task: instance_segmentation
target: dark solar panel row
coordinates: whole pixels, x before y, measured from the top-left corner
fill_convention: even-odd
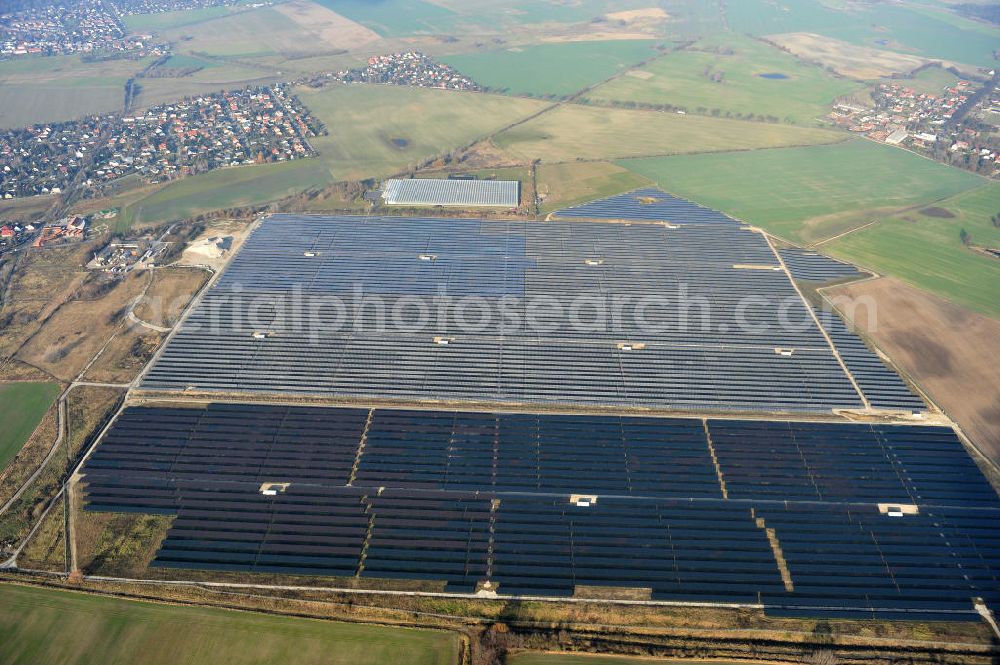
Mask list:
[[[494,578],[503,594],[521,595],[572,596],[578,586],[649,588],[653,600],[720,602],[757,602],[757,593],[784,588],[764,531],[756,527],[746,509],[730,509],[721,503],[655,502],[602,498],[587,507],[571,504],[563,498],[504,497],[496,516]]]
[[[866,397],[874,407],[915,412],[925,411],[927,407],[921,398],[915,394],[899,375],[888,367],[865,343],[857,334],[850,329],[837,313],[826,311],[816,311],[817,316]]]
[[[782,259],[794,279],[801,280],[824,282],[862,274],[855,266],[839,261],[813,251],[796,247],[787,247],[779,250]]]
[[[346,488],[293,485],[278,496],[264,496],[254,484],[235,484],[214,488],[184,483],[180,488],[180,499],[177,514],[152,564],[156,567],[351,577],[357,575],[370,519],[363,491]]]
[[[320,409],[304,407],[236,405],[216,403],[204,408],[170,408],[130,407],[123,412],[86,464],[90,479],[107,478],[118,483],[135,476],[146,481],[208,479],[212,481],[261,482],[293,478],[299,482],[345,485],[348,481],[369,412],[364,409]]]
[[[908,617],[915,610],[926,620],[968,614],[972,595],[997,603],[1000,501],[950,430],[938,427],[710,420],[711,447],[699,420],[630,417],[403,411],[214,404],[204,409],[129,407],[115,423],[82,470],[88,510],[155,512],[177,515],[153,563],[161,567],[424,581],[455,592],[471,592],[487,580],[509,595],[588,596],[610,586],[658,600],[748,603],[763,601],[769,610],[787,615]],[[919,504],[915,514],[894,517],[878,511],[877,503]],[[790,588],[783,579],[771,537],[787,563]],[[715,464],[728,491],[723,501]]]
[[[825,608],[866,607],[875,612],[901,612],[912,610],[968,612],[974,597],[997,598],[997,574],[1000,570],[1000,552],[997,548],[997,535],[990,530],[963,530],[965,544],[953,543],[947,532],[949,522],[931,509],[926,513],[896,517],[880,514],[877,508],[857,506],[845,511],[842,507],[810,506],[790,503],[782,508],[758,507],[755,512],[775,533],[794,584],[794,592],[764,593],[764,603],[785,605],[793,603]],[[995,525],[1000,513],[994,509],[966,514]]]
[[[722,496],[707,444],[704,427],[699,420],[633,418],[613,416],[567,416],[380,410],[374,412],[355,480],[357,485],[505,492],[575,493],[650,496]]]
[[[992,506],[998,498],[951,429],[930,426],[707,420],[711,447],[701,420],[614,416],[554,415],[214,404],[195,408],[130,407],[123,412],[84,466],[92,503],[130,509],[172,509],[175,485],[184,482],[290,482],[342,487],[350,482],[358,486],[471,491],[719,498],[723,482],[731,499],[884,503],[895,502],[944,506]]]
[[[709,425],[713,445],[730,498],[736,499],[886,503],[962,506],[997,506],[997,496],[950,429],[925,426],[864,425],[710,420]]]

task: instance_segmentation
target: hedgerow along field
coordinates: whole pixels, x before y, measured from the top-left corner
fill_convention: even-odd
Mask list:
[[[0,472],[16,456],[60,393],[60,385],[53,383],[16,382],[0,384],[0,403],[3,414],[3,423],[0,427]]]
[[[495,91],[521,95],[561,97],[575,93],[625,71],[631,66],[653,57],[659,52],[655,49],[662,43],[654,40],[614,40],[531,45],[443,57],[442,61],[475,80],[479,84]]]
[[[966,232],[969,244],[978,247],[1000,248],[1000,229],[993,225],[992,216],[1000,214],[1000,184],[995,183],[971,190],[922,210],[914,210],[878,221],[873,225],[823,245],[823,251],[870,268],[882,274],[893,275],[907,282],[988,315],[1000,318],[1000,260],[962,242],[962,229]]]
[[[879,208],[883,210],[932,202],[984,184],[985,179],[971,173],[937,163],[903,150],[865,140],[852,140],[833,145],[620,161],[622,165],[656,182],[667,191],[719,210],[768,230],[776,235],[797,241],[823,239],[824,232],[813,227],[813,221],[828,215]],[[837,218],[835,232],[843,230]],[[852,222],[856,227],[857,215],[852,214]]]
[[[353,624],[208,608],[150,603],[57,590],[1,584],[0,597],[0,661],[3,665],[64,664],[82,665],[135,662],[146,665],[275,663],[322,663],[330,665],[381,665],[385,663],[406,663],[414,665],[453,665],[458,662],[459,638],[446,632],[372,625]]]
[[[671,52],[647,65],[600,86],[586,95],[590,99],[602,102],[640,103],[657,105],[668,104],[688,110],[725,116],[735,115],[771,118],[785,122],[806,125],[817,124],[828,111],[832,102],[839,97],[849,96],[864,89],[862,84],[832,75],[819,67],[805,63],[773,46],[747,38],[731,36],[725,38],[703,41],[689,48]]]

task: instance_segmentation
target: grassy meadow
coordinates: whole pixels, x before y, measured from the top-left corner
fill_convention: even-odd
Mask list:
[[[440,59],[477,82],[496,91],[520,95],[544,96],[549,95],[560,97],[573,94],[622,72],[629,66],[643,61],[655,55],[658,42],[651,40],[617,40],[544,44],[487,51],[445,57]]]
[[[302,159],[292,161],[221,169],[177,180],[145,196],[132,200],[121,208],[115,222],[115,231],[124,231],[134,225],[148,225],[182,219],[218,209],[261,204],[286,197],[311,188],[330,183],[329,174],[318,159]]]
[[[561,162],[579,159],[598,160],[659,155],[727,151],[836,142],[844,139],[842,134],[826,130],[661,112],[602,108],[569,104],[498,135],[495,143],[512,154],[526,160],[540,159],[546,162]]]
[[[834,145],[623,161],[622,165],[658,183],[664,189],[767,229],[777,235],[798,241],[810,241],[832,236],[841,231],[844,212],[903,207],[932,202],[981,185],[984,179],[971,173],[943,165],[902,150],[864,140],[854,140]]]
[[[879,220],[876,224],[824,244],[823,250],[836,256],[900,279],[988,315],[1000,318],[1000,260],[963,245],[960,235],[963,228],[970,235],[972,244],[985,247],[1000,248],[1000,231],[989,219],[1000,212],[1000,184],[995,183],[966,192],[921,211],[914,210]]]
[[[538,192],[542,199],[541,212],[545,214],[561,208],[630,191],[650,184],[649,180],[633,172],[608,162],[567,162],[558,164],[539,164],[537,171]]]
[[[833,99],[863,90],[863,85],[833,75],[818,67],[805,64],[795,57],[769,45],[746,38],[733,37],[702,42],[688,49],[672,52],[635,71],[609,82],[588,93],[587,97],[594,100],[674,105],[692,111],[722,115],[765,116],[796,124],[813,124],[827,112]],[[780,75],[787,78],[763,78],[762,74]]]
[[[70,592],[2,584],[0,592],[0,665],[15,665],[40,663],[80,665],[135,662],[137,658],[145,665],[155,665],[231,663],[280,664],[372,665],[403,662],[413,665],[451,665],[458,662],[459,639],[448,632],[332,622],[217,609],[149,603]]]
[[[16,456],[60,393],[60,385],[53,383],[39,383],[18,382],[0,384],[0,403],[3,413],[3,425],[0,429],[0,471]]]
[[[319,90],[299,89],[300,98],[328,128],[329,135],[310,140],[336,180],[345,180],[384,176],[403,171],[433,157],[469,144],[494,131],[544,109],[548,104],[539,101],[484,94],[397,86],[352,84],[332,86]]]

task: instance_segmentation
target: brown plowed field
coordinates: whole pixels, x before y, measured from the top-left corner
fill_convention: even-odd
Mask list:
[[[879,279],[838,287],[830,295],[845,295],[855,298],[871,296],[877,304],[877,325],[870,334],[879,347],[916,381],[951,418],[957,422],[982,452],[1000,465],[1000,321],[974,312],[892,278]],[[868,331],[868,307],[857,307],[858,327]]]

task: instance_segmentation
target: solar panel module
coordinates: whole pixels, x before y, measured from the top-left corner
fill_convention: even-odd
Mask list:
[[[607,598],[608,589],[653,601],[751,605],[780,616],[945,620],[977,620],[971,598],[982,598],[995,609],[1000,601],[1000,500],[951,429],[934,426],[514,413],[213,404],[185,407],[128,406],[112,425],[81,470],[87,510],[161,513],[175,516],[152,567],[347,578],[352,586],[396,580],[407,587],[468,594],[487,587],[503,596]]]
[[[631,216],[635,222],[553,221],[542,223],[448,219],[270,216],[254,231],[222,276],[181,324],[142,381],[142,389],[212,393],[259,393],[512,404],[532,403],[642,407],[684,411],[826,412],[863,407],[863,400],[762,235],[725,216],[654,190],[637,192],[617,215]],[[613,198],[593,206],[620,205]]]

